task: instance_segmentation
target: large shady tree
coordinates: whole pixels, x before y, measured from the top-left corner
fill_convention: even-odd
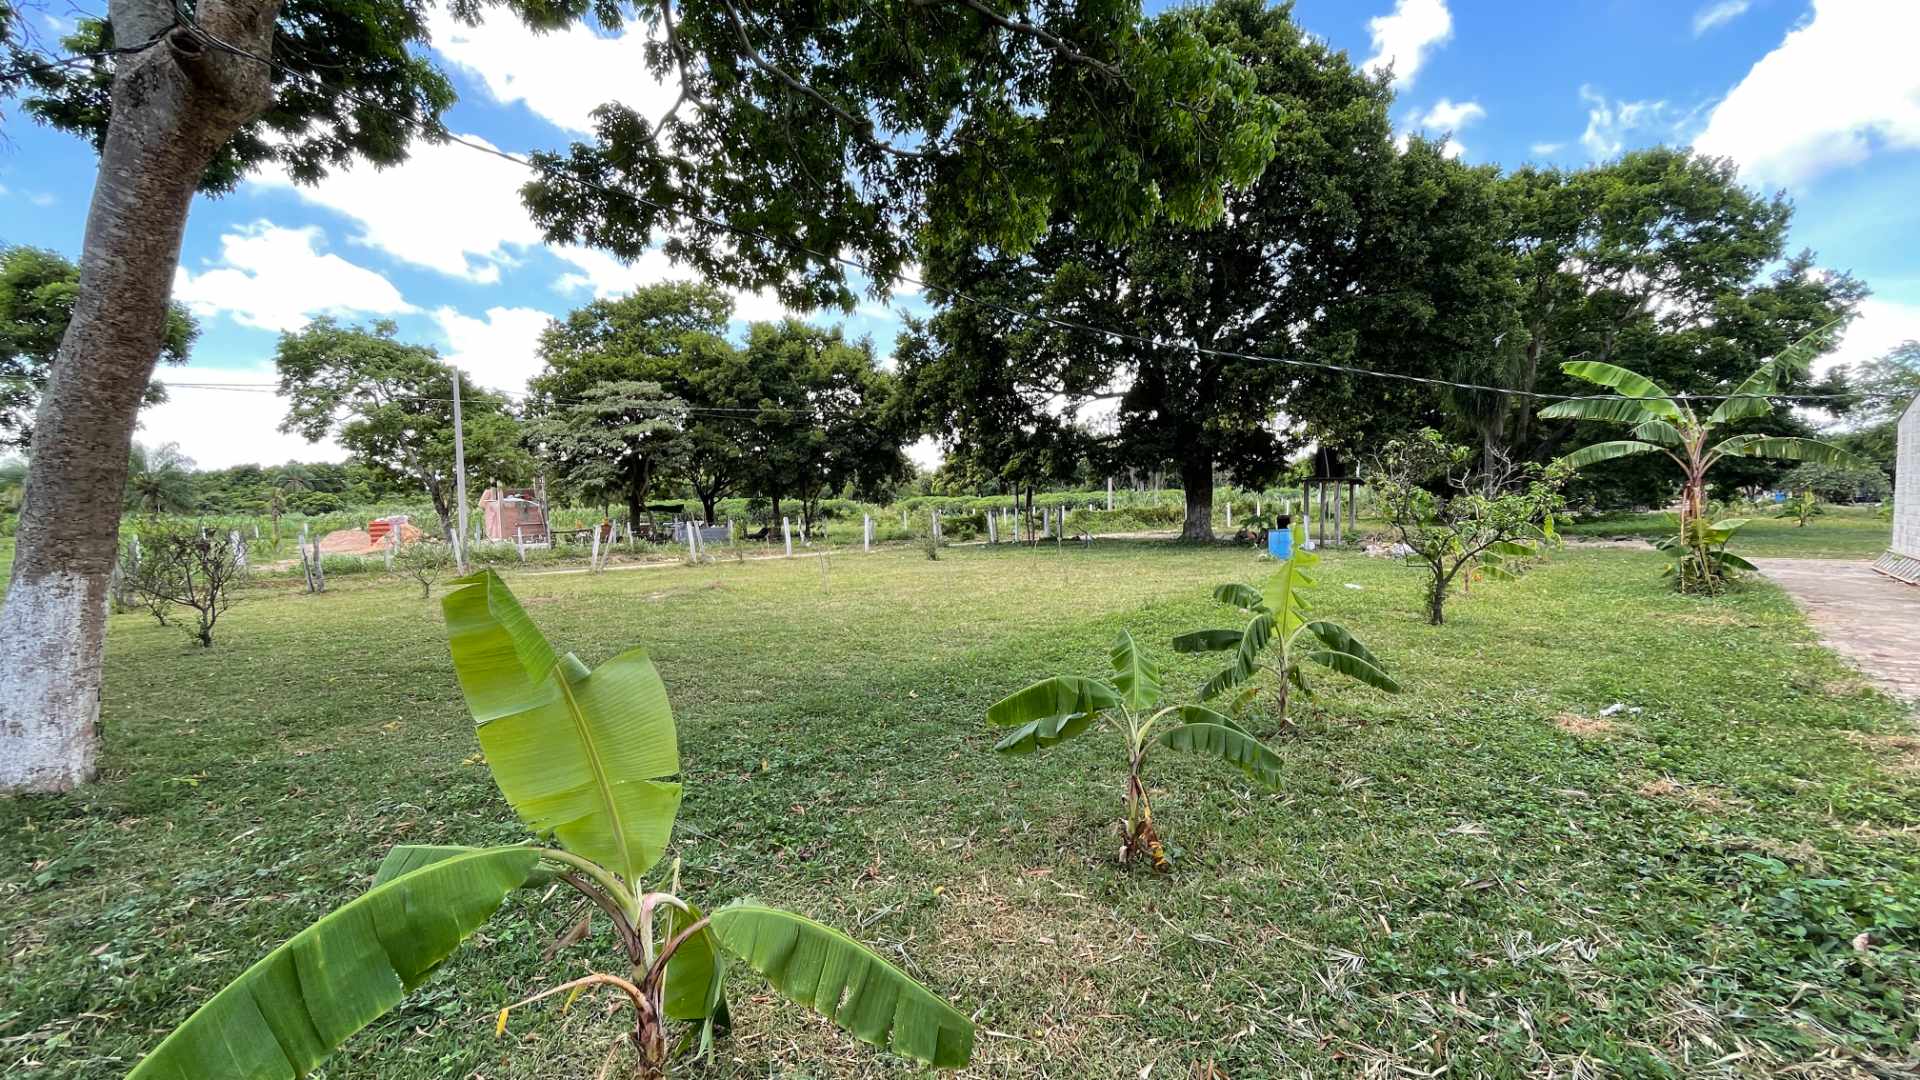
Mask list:
[[[1122,236],[1164,216],[1195,224],[1218,218],[1225,189],[1256,177],[1270,156],[1279,115],[1228,52],[1211,47],[1180,19],[1144,23],[1136,0],[1057,5],[1028,0],[959,0],[901,5],[751,5],[734,0],[501,2],[535,29],[590,19],[611,30],[636,20],[651,37],[650,66],[680,84],[683,99],[664,120],[608,105],[595,141],[542,159],[529,202],[554,239],[586,239],[630,258],[664,240],[670,254],[729,282],[782,288],[791,299],[850,301],[841,254],[875,263],[882,288],[927,237],[1023,248],[1058,214]],[[101,155],[71,319],[40,399],[13,576],[0,618],[0,789],[65,790],[93,775],[108,584],[134,418],[166,331],[169,293],[193,194],[230,190],[248,171],[273,162],[304,183],[359,159],[395,164],[416,132],[434,136],[454,92],[425,56],[426,4],[415,0],[199,0],[108,0],[106,19],[85,20],[64,47],[94,54],[92,63],[35,67],[24,111],[92,140]],[[489,6],[484,0],[453,0],[453,15],[473,21]],[[36,59],[17,36],[0,42],[10,61]]]
[[[1287,116],[1270,166],[1255,183],[1226,193],[1221,216],[1212,222],[1164,221],[1138,235],[1118,236],[1084,221],[1056,218],[1035,247],[1012,255],[971,248],[937,248],[929,267],[937,287],[932,296],[1006,297],[1006,306],[954,302],[909,334],[899,353],[909,398],[927,426],[957,448],[983,450],[1001,472],[1027,451],[1048,452],[1077,421],[1102,418],[1105,460],[1120,466],[1154,467],[1176,461],[1187,505],[1183,539],[1210,539],[1214,473],[1225,467],[1243,482],[1260,483],[1281,471],[1298,444],[1277,422],[1297,379],[1298,368],[1264,358],[1307,360],[1341,347],[1328,315],[1368,287],[1379,261],[1367,221],[1395,184],[1400,167],[1387,115],[1390,90],[1292,22],[1287,8],[1248,0],[1224,1],[1162,16],[1170,24],[1194,26],[1213,47],[1233,53]],[[1422,143],[1408,153],[1442,171],[1437,148]],[[1008,309],[1036,308],[1056,321],[1023,318]],[[944,422],[949,415],[971,426],[957,431]]]

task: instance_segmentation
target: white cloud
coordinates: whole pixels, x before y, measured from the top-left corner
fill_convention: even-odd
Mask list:
[[[320,249],[325,237],[320,227],[287,228],[262,220],[222,235],[220,256],[211,267],[196,274],[183,265],[176,269],[173,296],[202,317],[225,312],[241,325],[276,331],[297,330],[318,314],[396,315],[416,310],[384,276]]]
[[[494,100],[504,104],[522,104],[538,116],[567,131],[585,133],[592,131],[591,110],[616,100],[655,120],[672,104],[678,87],[655,80],[645,64],[646,29],[637,22],[621,33],[609,36],[577,23],[557,32],[533,33],[513,17],[490,17],[477,26],[467,27],[441,8],[435,8],[428,22],[435,49],[455,65],[478,77]]]
[[[1531,144],[1529,149],[1532,154],[1545,157],[1554,155],[1564,148],[1565,143],[1555,142],[1538,142]]]
[[[349,242],[382,251],[399,260],[482,284],[498,283],[502,267],[514,264],[516,251],[543,242],[519,197],[519,189],[532,176],[526,167],[454,143],[433,143],[415,142],[405,163],[382,170],[365,164],[334,172],[319,186],[294,185],[283,171],[268,170],[253,181],[264,187],[290,189],[302,200],[346,215],[360,226]],[[460,137],[490,147],[488,141],[469,135]]]
[[[1362,65],[1365,73],[1374,74],[1389,67],[1393,70],[1395,85],[1403,89],[1410,85],[1430,50],[1452,37],[1452,19],[1445,0],[1397,0],[1392,13],[1370,19],[1368,24],[1375,53]]]
[[[1445,131],[1457,131],[1487,116],[1485,108],[1475,101],[1456,103],[1446,98],[1442,98],[1416,120],[1417,125],[1423,128]]]
[[[1879,358],[1907,340],[1920,340],[1920,303],[1906,303],[1873,297],[1860,302],[1856,319],[1850,324],[1835,351],[1819,360],[1815,366],[1816,372],[1822,374],[1839,364],[1856,365]]]
[[[54,195],[47,193],[32,193],[27,196],[27,201],[36,207],[45,208],[55,205],[57,199]]]
[[[170,389],[167,402],[141,410],[135,440],[151,447],[174,441],[202,469],[218,469],[245,463],[276,464],[290,460],[313,461],[342,461],[347,453],[330,437],[316,443],[276,430],[287,411],[285,399],[269,392],[222,389],[197,389],[177,386]],[[271,388],[278,381],[271,363],[244,369],[200,367],[162,368],[158,377],[169,383],[195,382],[242,383]]]
[[[1793,29],[1778,47],[1758,61],[1712,112],[1694,147],[1698,152],[1735,159],[1748,182],[1799,186],[1830,170],[1858,164],[1878,148],[1905,150],[1920,148],[1920,64],[1913,63],[1912,44],[1920,38],[1920,4],[1910,0],[1815,0],[1812,16]]]
[[[1579,141],[1594,158],[1606,158],[1619,154],[1635,134],[1649,131],[1674,132],[1681,122],[1665,100],[1613,101],[1591,86],[1583,85],[1579,92],[1581,100],[1588,105],[1588,124]]]
[[[1696,12],[1692,22],[1694,36],[1700,36],[1745,14],[1751,8],[1751,0],[1719,0]]]
[[[1460,159],[1466,151],[1466,146],[1449,136],[1441,150],[1443,156],[1452,159]]]
[[[442,357],[459,368],[476,385],[517,394],[525,391],[528,380],[542,369],[537,352],[540,335],[553,320],[549,313],[533,308],[496,306],[488,309],[481,319],[466,315],[451,307],[440,307],[431,314],[449,343]]]

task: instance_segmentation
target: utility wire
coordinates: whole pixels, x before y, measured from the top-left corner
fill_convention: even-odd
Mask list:
[[[0,71],[0,83],[5,83],[24,76],[108,59],[135,55],[155,46],[163,40],[164,33],[155,36],[140,44],[99,50],[62,57],[52,57],[36,63],[25,63]],[[25,55],[40,55],[28,51]]]
[[[814,259],[860,271],[873,281],[879,280],[871,266],[857,259],[810,248],[802,242],[687,210],[581,178],[550,173],[524,157],[429,126],[414,117],[227,42],[201,28],[175,8],[180,25],[216,49],[261,64],[363,108],[381,111],[420,131],[427,139],[440,139],[516,164],[548,180],[562,180],[611,197],[624,198],[673,218],[699,223],[722,231],[787,248]],[[1087,333],[1162,350],[1188,351],[1198,355],[1386,379],[1431,386],[1499,394],[1539,401],[1667,400],[1649,395],[1603,394],[1574,395],[1523,390],[1318,361],[1262,355],[1165,340],[1148,335],[1099,327],[974,296],[960,290],[931,284],[907,274],[894,274],[892,278],[975,306],[1078,333]],[[1678,394],[1669,395],[1674,401],[1695,402],[1754,398],[1803,401],[1850,399],[1851,394]]]

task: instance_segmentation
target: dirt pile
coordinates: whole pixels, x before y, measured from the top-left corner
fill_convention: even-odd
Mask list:
[[[344,529],[329,533],[318,542],[323,554],[364,555],[383,554],[387,549],[388,541],[385,536],[375,538],[363,529]],[[418,528],[409,523],[400,525],[402,544],[410,544],[423,539],[425,534]]]

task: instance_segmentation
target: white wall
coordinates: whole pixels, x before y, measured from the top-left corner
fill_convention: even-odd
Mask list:
[[[1892,550],[1903,555],[1920,558],[1920,399],[1916,399],[1907,409],[1899,424],[1896,487]]]

